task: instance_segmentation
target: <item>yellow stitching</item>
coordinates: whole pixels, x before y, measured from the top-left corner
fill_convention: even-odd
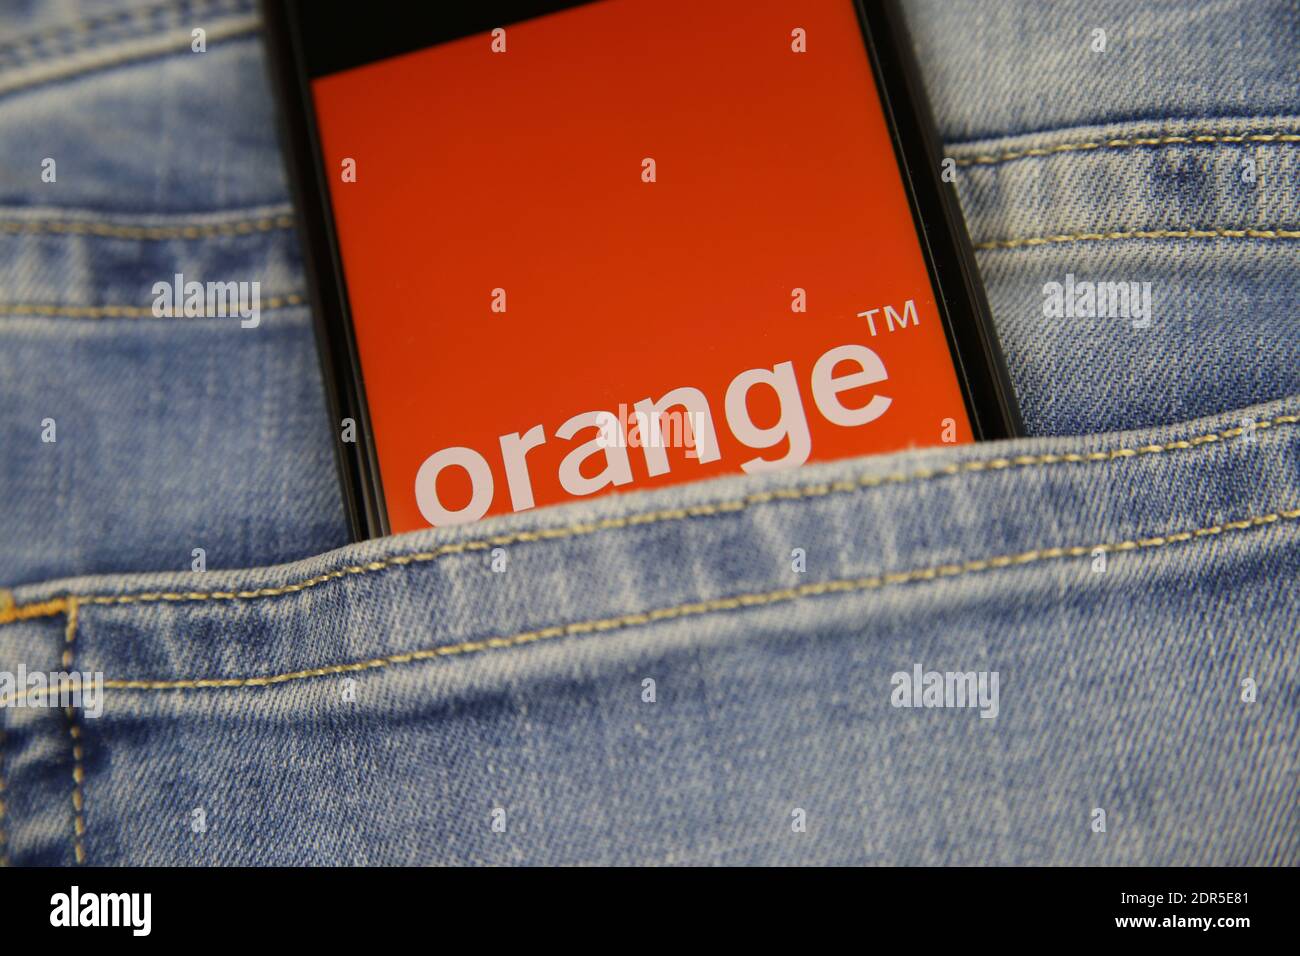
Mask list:
[[[101,306],[97,307],[39,304],[0,304],[0,316],[25,316],[30,315],[75,318],[156,318],[151,307],[135,306]],[[280,296],[271,296],[262,300],[261,309],[268,310],[295,307],[305,304],[305,298],[297,293]]]
[[[71,669],[73,662],[73,654],[78,618],[78,601],[76,597],[69,597],[66,602],[66,609],[67,619],[65,629],[65,644],[61,659],[62,666],[65,671]]]
[[[74,785],[72,793],[73,821],[73,838],[74,858],[77,864],[83,864],[85,860],[84,837],[85,829],[83,784],[84,786],[83,747],[81,740],[81,729],[73,707],[67,707],[66,712],[69,736],[72,742],[73,762],[73,777]]]
[[[48,233],[101,236],[117,238],[150,240],[185,239],[244,235],[293,228],[295,219],[290,215],[278,215],[250,220],[179,226],[122,226],[98,222],[0,221],[0,233],[19,234],[43,234]]]
[[[514,533],[444,545],[432,550],[395,556],[358,565],[345,566],[290,585],[238,591],[188,592],[151,592],[123,595],[82,595],[74,599],[84,604],[113,605],[136,603],[255,599],[299,592],[345,576],[370,573],[393,567],[434,561],[441,557],[522,543],[565,539],[607,530],[738,512],[750,507],[776,501],[797,500],[851,492],[886,485],[898,485],[962,474],[1069,463],[1090,464],[1174,451],[1194,449],[1242,436],[1246,426],[1238,426],[1224,430],[1159,444],[1086,453],[1047,453],[964,462],[938,468],[853,479],[756,493],[732,501],[670,509],[549,529]],[[19,620],[58,614],[64,610],[64,599],[57,599],[0,610],[0,625]],[[1255,423],[1253,428],[1262,430],[1300,422],[1299,414],[1288,414]]]
[[[110,15],[88,18],[24,35],[11,42],[0,44],[0,56],[7,56],[11,51],[38,47],[54,40],[62,40],[66,37],[81,39],[94,29],[103,26],[124,24],[143,21],[165,11],[174,11],[181,15],[182,10],[174,0],[145,7],[118,11]],[[183,12],[187,14],[198,13],[206,8],[218,5],[214,0],[193,0]],[[230,12],[241,12],[231,0],[221,0],[220,6],[231,8]],[[208,11],[206,15],[222,15],[217,11]]]
[[[69,62],[55,58],[45,60],[33,59],[27,66],[28,76],[15,79],[0,76],[0,96],[13,94],[106,68],[168,56],[174,53],[189,51],[190,37],[177,31],[170,34],[157,36],[145,45],[123,45],[116,51],[106,46],[104,52],[88,47],[80,52],[94,54],[89,60],[83,57],[81,62]],[[208,26],[208,44],[256,33],[261,27],[259,19],[252,13],[240,18],[232,18],[230,23],[214,24]]]
[[[77,865],[85,862],[84,840],[85,828],[84,811],[84,752],[80,725],[77,719],[75,707],[69,706],[65,710],[72,747],[74,788],[72,792],[74,857]],[[65,643],[62,655],[63,670],[70,672],[74,662],[74,650],[78,621],[78,600],[71,596],[66,603]]]
[[[1011,249],[1052,244],[1086,241],[1099,241],[1141,238],[1157,239],[1214,238],[1291,239],[1300,238],[1300,230],[1266,229],[1236,229],[1216,228],[1212,229],[1190,229],[1134,230],[1097,233],[1076,233],[1014,239],[982,241],[974,244],[974,249]]]
[[[67,598],[57,598],[50,600],[23,605],[16,605],[0,606],[0,624],[56,615],[65,612],[67,605]]]
[[[1069,152],[1185,144],[1291,143],[1300,141],[1300,135],[1287,133],[1264,133],[1260,134],[1194,134],[1131,138],[1118,138],[1100,141],[1091,141],[1009,151],[997,154],[982,154],[956,159],[957,166],[990,165],[1030,157],[1040,157]]]
[[[365,660],[260,677],[165,680],[105,680],[104,688],[151,691],[211,688],[264,687],[296,680],[363,671],[443,657],[511,648],[548,639],[607,632],[685,617],[767,605],[832,593],[849,593],[877,589],[891,585],[955,577],[966,574],[1022,566],[1046,560],[1093,555],[1098,550],[1115,553],[1158,548],[1195,539],[1269,525],[1279,520],[1300,520],[1300,507],[1186,531],[1112,543],[1039,549],[1012,555],[858,578],[836,580],[726,598],[688,603],[646,612],[556,626],[499,637],[464,642]]]

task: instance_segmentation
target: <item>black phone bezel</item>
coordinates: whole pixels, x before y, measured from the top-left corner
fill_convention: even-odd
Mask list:
[[[370,422],[332,209],[325,176],[302,41],[302,9],[291,0],[264,0],[262,6],[271,83],[279,107],[281,139],[289,185],[297,220],[325,390],[347,518],[355,541],[390,534],[377,453]],[[355,442],[344,442],[342,431],[345,419],[355,422]]]
[[[381,17],[372,10],[360,11],[349,0],[263,0],[270,71],[279,106],[286,165],[297,215],[327,397],[335,429],[348,417],[356,423],[356,442],[344,442],[336,430],[335,443],[350,526],[357,541],[391,533],[341,259],[310,91],[311,78],[588,2],[499,0],[466,8],[404,4]],[[861,30],[963,396],[976,441],[1003,439],[1022,435],[1021,420],[953,185],[943,181],[938,138],[901,12],[894,0],[853,0]],[[312,49],[305,48],[305,12],[311,12]]]

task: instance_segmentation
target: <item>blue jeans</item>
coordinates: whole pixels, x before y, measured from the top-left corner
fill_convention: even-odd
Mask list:
[[[1292,864],[1300,862],[1297,737],[1300,540],[1300,353],[1294,303],[1300,295],[1300,116],[1293,4],[1165,5],[913,3],[908,14],[1031,438],[876,457],[630,494],[348,546],[254,10],[241,0],[156,5],[139,1],[88,6],[81,30],[47,12],[0,15],[0,286],[0,624],[0,673],[72,670],[103,675],[102,708],[0,707],[0,855],[12,864],[443,863],[653,863]],[[262,282],[263,320],[153,318],[150,285],[173,276]],[[1150,314],[1050,315],[1050,285],[1149,283]],[[998,689],[994,699],[958,701],[967,673]],[[206,29],[207,52],[191,52],[193,27]]]

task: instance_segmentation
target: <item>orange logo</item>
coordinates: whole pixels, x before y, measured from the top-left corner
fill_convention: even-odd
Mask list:
[[[971,438],[968,420],[852,4],[844,0],[802,2],[611,0],[508,26],[505,47],[494,54],[488,33],[317,79],[313,88],[366,389],[392,528],[397,532],[625,490]],[[337,174],[351,160],[351,181]]]

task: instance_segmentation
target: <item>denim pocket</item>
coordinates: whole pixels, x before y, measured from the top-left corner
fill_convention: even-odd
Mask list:
[[[214,0],[175,6],[115,3],[84,31],[44,22],[0,48],[0,167],[26,173],[0,178],[0,437],[6,506],[0,600],[0,673],[82,671],[105,679],[98,705],[0,708],[0,859],[16,863],[1298,863],[1296,743],[1300,365],[1295,333],[1297,105],[1288,57],[1267,55],[1294,8],[1242,19],[1238,10],[1102,8],[1116,45],[1102,62],[1061,50],[1078,30],[1026,31],[1023,11],[926,4],[916,29],[1009,363],[1032,432],[1060,437],[918,452],[621,496],[344,547],[334,465],[250,3]],[[198,279],[259,279],[279,304],[261,325],[146,318],[149,283],[181,272]],[[1047,286],[1150,281],[1150,316],[1045,316]],[[58,188],[39,183],[35,142],[59,157]],[[202,55],[187,52],[192,19],[217,41]],[[1088,23],[1096,6],[1066,5],[1041,15]],[[194,547],[224,571],[152,573],[190,565]],[[928,673],[959,677],[929,707]],[[1206,63],[1223,64],[1233,83],[1197,83]],[[43,418],[58,420],[59,442],[38,442]]]
[[[76,579],[17,589],[0,630],[4,669],[67,667],[104,676],[102,716],[7,709],[8,844],[14,862],[169,863],[1296,863],[1296,607],[1289,583],[1300,573],[1300,400],[1292,399],[1181,425],[1134,433],[921,451],[621,496],[359,544],[296,564],[243,571]],[[997,699],[951,706],[897,706],[895,677],[916,672],[997,677]]]
[[[295,560],[345,543],[346,534],[299,260],[252,0],[111,0],[68,22],[75,4],[0,13],[10,39],[0,43],[0,441],[7,539],[0,551],[0,583],[18,584],[71,575],[185,569],[201,548],[208,567],[233,568]],[[1135,13],[1122,3],[987,8],[987,4],[914,2],[913,30],[973,237],[1013,379],[1031,434],[1082,434],[1167,425],[1300,393],[1300,356],[1293,303],[1300,292],[1300,195],[1291,186],[1300,174],[1300,108],[1289,59],[1276,52],[1295,16],[1293,5],[1270,1],[1258,15],[1244,16],[1231,4],[1208,9],[1183,2]],[[200,281],[259,281],[267,308],[261,327],[241,330],[236,321],[150,319],[151,285],[179,274]],[[1045,287],[1072,278],[1083,284],[1151,283],[1151,317],[1044,317]],[[1095,17],[1112,24],[1109,52],[1094,56],[1075,27]],[[58,183],[40,181],[45,155],[59,160]],[[45,419],[57,423],[59,444],[40,441]],[[208,49],[193,53],[190,32],[206,29]],[[1210,63],[1231,83],[1205,82]],[[1253,162],[1254,183],[1242,179],[1244,161]]]
[[[1033,434],[1075,434],[1167,424],[1300,393],[1300,345],[1293,302],[1300,291],[1300,193],[1287,185],[1300,181],[1300,121],[1294,117],[1148,122],[1055,131],[949,146],[958,166],[958,182],[990,300],[1028,431]]]
[[[0,43],[0,487],[5,506],[0,582],[8,585],[76,574],[185,568],[200,548],[208,567],[234,567],[294,560],[346,543],[347,534],[301,264],[275,133],[273,108],[252,0],[195,0],[170,4],[116,1],[87,10],[84,22],[42,21],[42,7],[0,15],[6,39]],[[260,322],[248,328],[240,317],[157,317],[155,284],[182,282],[257,284]],[[191,30],[206,30],[206,50],[193,52]]]
[[[1286,0],[1208,5],[1189,0],[1137,5],[1121,0],[1064,0],[1049,5],[1023,0],[991,5],[973,0],[909,0],[905,5],[923,72],[1030,434],[1077,434],[1169,424],[1300,393],[1300,348],[1294,304],[1300,289],[1300,87],[1294,82],[1300,9]],[[1086,308],[1053,317],[1045,288],[1071,279],[1083,286],[1149,284],[1151,315],[1105,314]]]

